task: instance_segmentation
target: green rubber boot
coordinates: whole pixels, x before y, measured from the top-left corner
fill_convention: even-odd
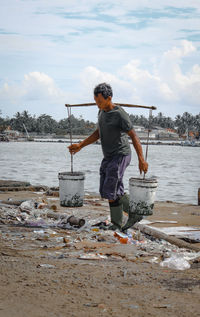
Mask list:
[[[124,232],[128,230],[127,229],[131,228],[134,224],[142,220],[143,218],[143,216],[139,215],[129,211],[129,215],[128,219],[126,223],[122,228],[123,233]]]
[[[109,204],[110,208],[110,212],[111,220],[112,224],[108,227],[108,230],[117,230],[117,229],[121,230],[122,225],[123,211],[123,204],[119,201],[121,200],[117,200],[117,201],[110,203]]]
[[[119,201],[123,204],[123,211],[127,213],[128,215],[129,213],[129,195],[127,195],[126,193],[122,196],[121,196]]]

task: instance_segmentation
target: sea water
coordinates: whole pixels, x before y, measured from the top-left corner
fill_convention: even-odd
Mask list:
[[[71,157],[66,146],[70,144],[64,143],[26,142],[10,142],[6,143],[0,142],[0,179],[7,180],[12,180],[27,181],[34,185],[42,184],[50,187],[54,186],[58,186],[58,172],[71,171]],[[148,151],[148,156],[149,170],[146,177],[156,176],[158,180],[158,186],[155,200],[164,201],[168,200],[178,202],[197,204],[197,193],[200,186],[200,147],[189,147],[161,145],[150,145]],[[99,187],[99,167],[103,157],[100,145],[94,144],[84,148],[74,156],[73,160],[74,170],[84,172],[86,177],[84,186],[86,192],[98,193]],[[125,189],[128,193],[128,181],[130,177],[139,177],[138,163],[137,156],[132,145],[132,158],[130,166],[127,168],[124,177],[124,183]],[[144,154],[146,149],[143,145]]]

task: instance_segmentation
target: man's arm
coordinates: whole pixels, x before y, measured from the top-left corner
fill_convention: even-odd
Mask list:
[[[145,173],[146,173],[148,169],[148,164],[144,159],[142,147],[139,139],[134,129],[132,129],[127,133],[130,137],[132,141],[132,142],[137,154],[139,162],[139,167],[140,173],[141,175],[142,171]]]
[[[68,147],[71,154],[74,154],[81,150],[82,148],[95,142],[99,139],[99,131],[98,129],[96,130],[87,138],[81,142],[76,144],[73,144]]]

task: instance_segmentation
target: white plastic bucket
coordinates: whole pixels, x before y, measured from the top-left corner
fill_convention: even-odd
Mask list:
[[[130,211],[139,215],[147,216],[153,214],[153,210],[156,192],[157,186],[158,183],[156,178],[147,178],[143,179],[139,178],[130,178],[129,181],[130,206]]]
[[[59,186],[60,204],[61,206],[74,207],[79,207],[83,205],[84,191],[84,184],[85,174],[81,172],[62,172],[58,174],[59,182]]]

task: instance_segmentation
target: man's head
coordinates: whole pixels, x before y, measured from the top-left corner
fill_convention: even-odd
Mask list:
[[[104,98],[105,99],[107,99],[110,95],[111,99],[113,95],[112,89],[110,85],[105,83],[102,83],[98,85],[94,88],[94,95],[97,97],[100,92]]]
[[[96,103],[99,108],[99,109],[104,110],[110,105],[113,94],[112,89],[110,85],[105,83],[102,83],[98,85],[94,88],[94,98]]]

